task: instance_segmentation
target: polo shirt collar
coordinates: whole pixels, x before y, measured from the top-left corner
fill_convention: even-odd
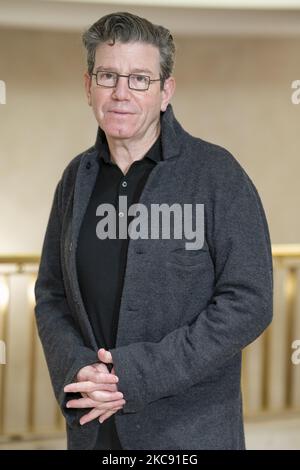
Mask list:
[[[99,128],[95,147],[99,150],[99,158],[101,158],[107,163],[112,163],[110,156],[109,148],[107,140],[105,135],[103,131]],[[162,159],[161,137],[160,133],[156,140],[141,160],[145,158],[149,158],[156,163]],[[101,132],[101,138],[99,138],[99,133],[100,135],[99,129]]]

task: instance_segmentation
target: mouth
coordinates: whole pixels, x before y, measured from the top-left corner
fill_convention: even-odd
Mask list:
[[[112,110],[108,112],[113,113],[119,115],[124,115],[133,114],[131,113],[126,111]]]

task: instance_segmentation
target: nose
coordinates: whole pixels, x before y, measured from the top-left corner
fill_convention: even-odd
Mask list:
[[[119,75],[118,80],[116,86],[113,90],[113,95],[116,99],[121,100],[125,100],[129,98],[130,90],[128,86],[128,78],[126,77],[120,77]]]

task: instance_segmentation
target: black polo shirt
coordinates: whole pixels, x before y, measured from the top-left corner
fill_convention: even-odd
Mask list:
[[[114,348],[118,323],[119,313],[126,263],[128,242],[130,238],[118,238],[120,217],[125,217],[118,208],[119,196],[127,196],[127,211],[131,204],[138,203],[142,190],[151,171],[158,161],[162,159],[161,139],[160,135],[142,159],[133,162],[125,175],[122,171],[111,159],[106,138],[102,136],[102,140],[97,139],[96,145],[99,150],[99,169],[95,185],[80,230],[77,252],[77,267],[79,284],[83,301],[95,335],[98,347],[107,349]],[[98,205],[106,203],[113,205],[116,212],[116,239],[110,238],[101,239],[97,236],[96,227],[100,220],[107,217],[107,212],[102,216],[96,215]],[[115,427],[114,414],[99,426],[99,436],[96,449],[122,449]],[[132,218],[127,217],[127,228]]]

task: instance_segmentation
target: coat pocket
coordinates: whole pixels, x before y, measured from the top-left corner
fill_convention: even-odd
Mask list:
[[[200,266],[206,262],[206,258],[209,254],[209,251],[207,249],[193,250],[187,250],[181,247],[173,250],[169,253],[169,257],[165,264],[169,265],[173,265],[185,267],[191,267],[189,268]]]

